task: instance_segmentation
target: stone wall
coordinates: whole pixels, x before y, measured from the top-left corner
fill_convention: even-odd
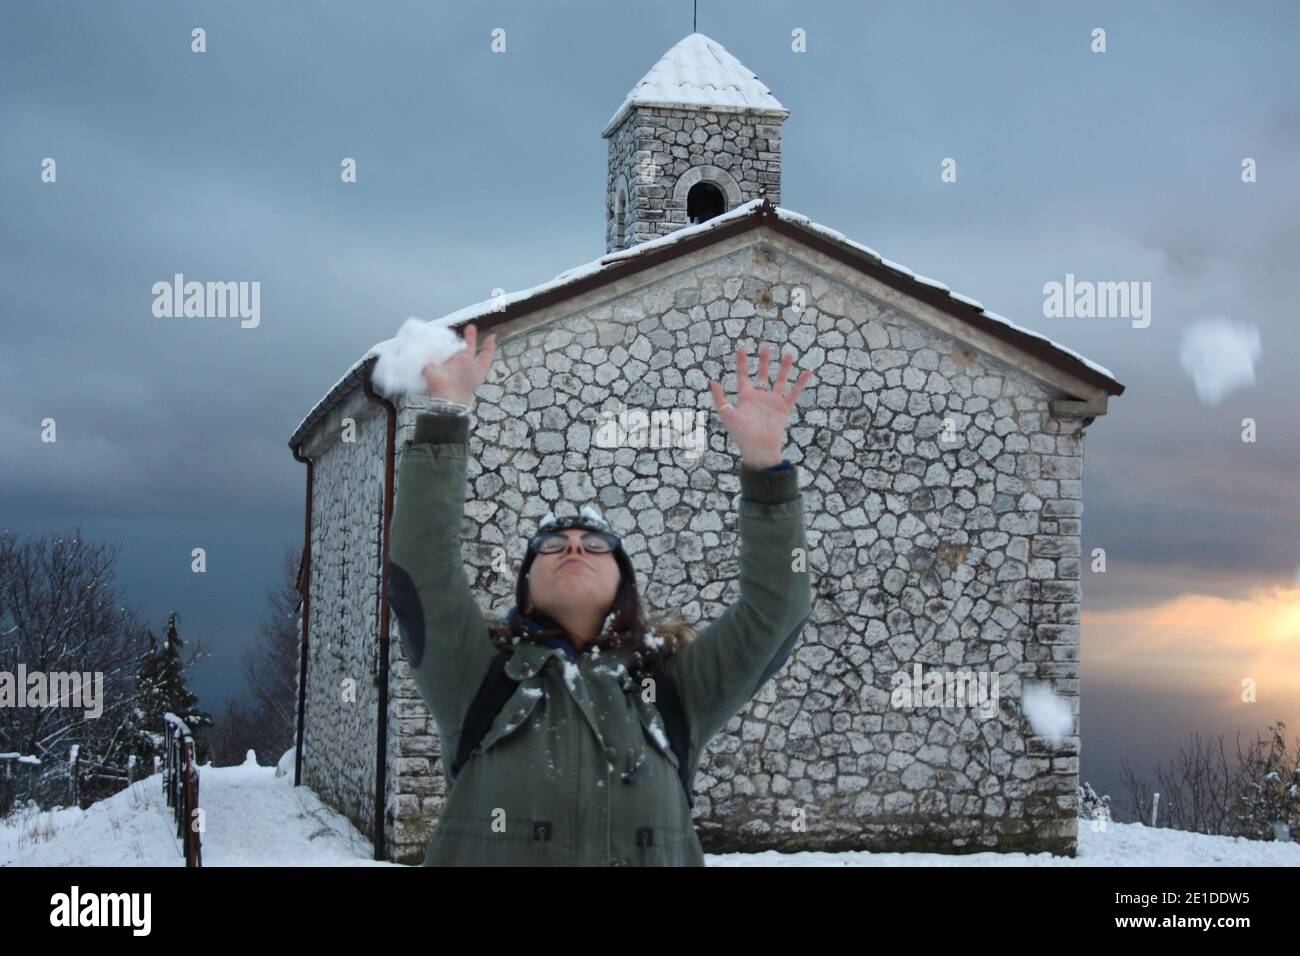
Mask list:
[[[377,737],[377,667],[386,423],[386,415],[358,390],[322,422],[304,453],[314,457],[313,514],[311,545],[311,599],[302,780],[325,802],[339,810],[367,835],[373,832]],[[344,418],[355,420],[355,441],[341,441]]]
[[[1077,422],[1048,414],[1049,392],[1021,372],[936,331],[889,303],[766,244],[751,246],[500,342],[495,378],[481,389],[474,413],[463,557],[484,609],[499,613],[510,605],[524,537],[547,510],[594,501],[622,531],[650,609],[677,608],[701,628],[736,598],[736,452],[714,414],[706,377],[730,383],[736,345],[791,346],[814,375],[792,422],[786,454],[800,467],[816,600],[813,616],[786,668],[712,741],[696,780],[696,822],[707,849],[1074,850],[1076,806],[1082,434]],[[312,613],[304,761],[305,783],[371,833],[376,746],[376,687],[385,415],[356,392],[318,430],[312,546]],[[391,640],[386,832],[391,858],[417,863],[445,798],[437,731],[409,675],[400,640]],[[598,412],[616,413],[620,406],[647,411],[708,411],[706,449],[698,456],[681,447],[600,447]],[[924,670],[991,672],[1000,679],[1000,705],[990,717],[975,708],[892,707],[894,675]],[[1075,725],[1061,747],[1035,736],[1020,712],[1020,689],[1028,682],[1047,682],[1073,709]],[[400,409],[397,449],[410,437],[419,402]],[[355,442],[332,441],[346,416],[357,420]],[[492,569],[500,549],[511,566],[506,574]]]
[[[780,205],[781,161],[781,120],[774,116],[662,108],[635,107],[608,139],[607,214],[607,252],[668,234],[687,225],[686,191],[696,180],[703,179],[718,185],[727,197],[727,210],[766,194],[773,204]],[[627,190],[623,245],[617,244],[617,196],[620,189]]]
[[[800,468],[815,594],[814,613],[786,667],[712,742],[696,777],[696,822],[706,849],[1075,850],[1076,810],[1082,436],[1077,421],[1051,418],[1047,391],[1022,372],[941,333],[879,298],[765,243],[740,249],[594,307],[499,340],[495,377],[480,389],[472,425],[463,558],[482,605],[498,613],[509,607],[526,536],[545,512],[594,501],[622,533],[649,609],[678,608],[700,628],[737,598],[737,452],[715,415],[706,376],[720,380],[734,396],[734,349],[759,343],[792,348],[814,376],[793,417],[786,453]],[[393,726],[398,732],[403,792],[397,795],[404,845],[421,844],[441,807],[444,790],[435,733],[394,642]],[[615,411],[619,402],[642,410],[708,409],[707,450],[694,458],[681,448],[597,447],[598,410]],[[894,674],[930,669],[986,671],[1000,682],[999,706],[986,718],[976,708],[891,707]],[[1075,725],[1059,748],[1035,736],[1019,710],[1022,684],[1044,681],[1068,703]],[[512,568],[504,575],[492,569],[496,550],[503,547]],[[398,453],[414,419],[414,408],[403,411]]]

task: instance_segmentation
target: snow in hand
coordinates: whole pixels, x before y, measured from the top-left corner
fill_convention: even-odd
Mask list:
[[[1227,395],[1244,387],[1254,384],[1254,366],[1261,354],[1261,342],[1259,328],[1251,324],[1233,323],[1223,317],[1198,321],[1184,333],[1179,354],[1182,367],[1192,378],[1199,398],[1203,404],[1216,405]]]
[[[1060,746],[1064,737],[1070,733],[1073,724],[1071,707],[1065,700],[1058,696],[1046,685],[1029,685],[1024,688],[1022,699],[1022,710],[1036,734],[1046,738],[1055,746]]]
[[[465,342],[443,322],[427,322],[413,316],[406,319],[395,337],[375,345],[371,351],[378,356],[372,375],[374,386],[387,397],[403,393],[418,393],[426,389],[422,372],[425,365],[442,362],[467,346]]]

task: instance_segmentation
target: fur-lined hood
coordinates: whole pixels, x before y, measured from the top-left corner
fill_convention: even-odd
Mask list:
[[[675,612],[654,616],[642,633],[630,631],[604,634],[588,648],[633,648],[636,668],[647,670],[661,663],[686,646],[697,636],[696,629]],[[507,647],[516,640],[525,638],[524,628],[514,625],[515,614],[513,610],[488,620],[489,639],[496,648]]]

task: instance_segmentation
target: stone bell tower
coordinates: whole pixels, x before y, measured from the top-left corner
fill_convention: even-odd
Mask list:
[[[774,204],[780,204],[781,162],[781,124],[789,113],[755,75],[715,41],[697,32],[689,35],[670,48],[629,93],[601,133],[608,141],[606,252],[620,250],[706,220],[764,195]]]

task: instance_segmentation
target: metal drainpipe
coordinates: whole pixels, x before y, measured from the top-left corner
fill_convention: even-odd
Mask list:
[[[371,379],[372,363],[366,366],[362,380],[365,393],[368,399],[384,407],[387,412],[387,429],[385,451],[385,483],[383,507],[380,602],[379,665],[377,695],[377,725],[374,824],[374,860],[385,860],[386,759],[387,755],[387,709],[389,693],[389,643],[390,611],[388,597],[388,564],[387,560],[395,481],[394,469],[397,410],[394,404],[374,391]]]
[[[301,594],[302,600],[302,644],[300,658],[294,785],[299,786],[302,782],[302,763],[305,722],[306,690],[309,638],[311,574],[311,535],[313,511],[313,488],[314,460],[302,456],[299,446],[292,449],[295,459],[307,465],[307,479],[303,586]]]

